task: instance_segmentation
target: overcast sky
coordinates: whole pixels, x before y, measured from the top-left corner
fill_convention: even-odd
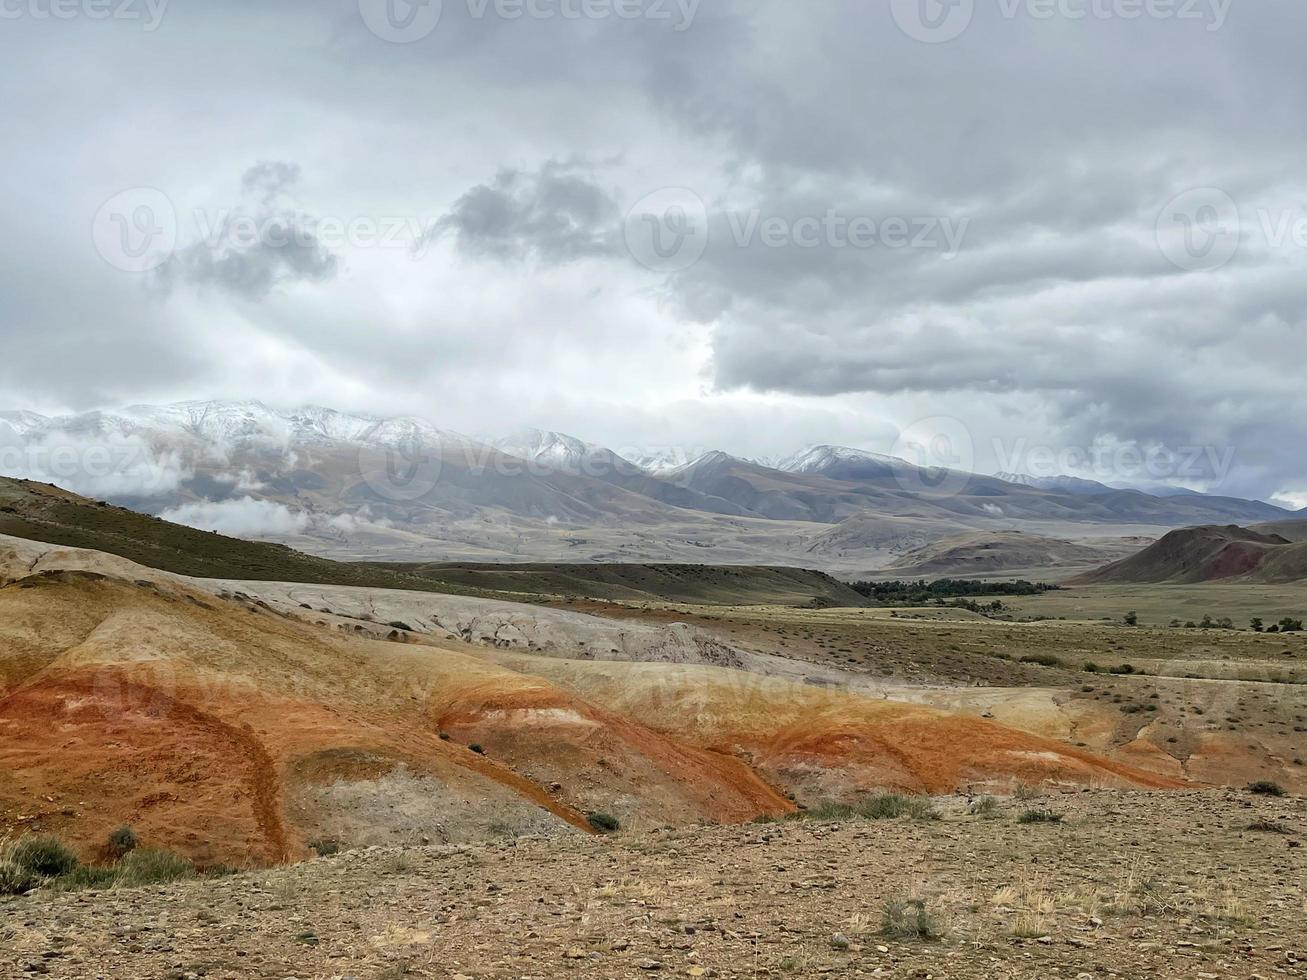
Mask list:
[[[482,434],[533,424],[624,447],[682,445],[774,456],[826,441],[888,452],[908,433],[946,432],[948,452],[981,470],[1064,471],[1137,482],[1151,478],[1307,504],[1304,143],[1307,7],[1298,0],[603,0],[303,0],[0,0],[0,81],[4,179],[0,186],[0,407],[53,412],[195,398],[241,398],[425,417],[442,426]]]

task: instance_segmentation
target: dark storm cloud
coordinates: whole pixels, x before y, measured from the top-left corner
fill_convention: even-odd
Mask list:
[[[615,198],[590,176],[568,164],[550,160],[535,173],[502,169],[491,181],[466,191],[433,228],[432,237],[452,235],[459,250],[471,256],[486,256],[502,260],[520,260],[533,256],[549,263],[616,255],[619,245],[618,210]]]
[[[277,286],[295,282],[324,282],[336,276],[339,260],[320,240],[315,217],[278,205],[284,195],[300,179],[301,167],[292,163],[272,161],[258,163],[245,172],[241,180],[243,191],[255,200],[255,208],[193,213],[199,240],[175,252],[156,272],[155,283],[165,293],[183,284],[198,287],[212,287],[238,298],[254,301],[264,298]]]

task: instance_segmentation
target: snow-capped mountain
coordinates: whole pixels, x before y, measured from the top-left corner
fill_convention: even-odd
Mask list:
[[[722,452],[655,448],[630,457],[561,432],[534,429],[480,443],[418,419],[378,417],[313,406],[281,411],[257,401],[195,401],[52,417],[29,412],[0,412],[0,475],[34,479],[181,522],[294,541],[303,537],[366,555],[391,546],[424,555],[422,541],[453,534],[458,554],[516,554],[522,527],[541,526],[541,554],[556,554],[560,525],[584,532],[562,540],[611,557],[667,540],[661,528],[675,528],[676,548],[655,552],[685,559],[720,532],[717,517],[831,524],[867,513],[912,524],[912,533],[946,534],[992,522],[1053,519],[1174,526],[1276,519],[1287,512],[1266,505],[1206,496],[1178,496],[1168,500],[1080,481],[1035,493],[1028,477],[1015,484],[974,474],[941,484],[936,473],[891,456],[838,446],[814,446],[773,466]],[[588,533],[602,527],[619,546],[588,544]]]
[[[665,478],[671,473],[690,464],[702,455],[702,451],[683,447],[656,447],[658,448],[622,449],[620,455],[629,462],[649,473]]]
[[[566,472],[577,472],[591,459],[605,454],[612,455],[607,449],[563,433],[528,428],[517,431],[506,437],[493,440],[491,444],[500,451],[512,456]]]
[[[257,444],[286,447],[316,443],[352,443],[389,448],[419,441],[428,444],[463,443],[466,438],[414,418],[388,418],[350,414],[312,405],[289,411],[279,411],[259,402],[190,401],[158,406],[138,405],[111,412],[98,411],[50,418],[29,412],[0,412],[0,418],[26,439],[45,439],[57,436],[94,437],[140,437],[157,444],[172,445],[193,439],[217,451]]]
[[[802,474],[831,475],[855,470],[867,473],[893,474],[894,467],[908,465],[904,460],[888,455],[845,447],[823,445],[810,447],[782,460],[776,468],[786,472]]]
[[[1006,482],[1035,489],[1092,496],[1117,492],[1117,489],[1101,482],[1065,475],[1046,477],[1040,477],[1008,472],[995,473],[995,478]]]

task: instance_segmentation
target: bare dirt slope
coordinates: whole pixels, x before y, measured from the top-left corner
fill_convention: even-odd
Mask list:
[[[968,578],[999,572],[1094,566],[1133,554],[1140,546],[1139,539],[1089,539],[1074,541],[1018,531],[972,532],[948,537],[906,554],[890,565],[887,571],[907,577],[946,576]]]
[[[0,900],[0,975],[67,977],[403,977],[478,980],[567,977],[620,980],[642,977],[859,977],[1042,980],[1055,977],[1262,978],[1303,976],[1307,929],[1303,913],[1304,849],[1295,847],[1307,826],[1302,800],[1264,800],[1234,793],[1151,794],[1094,792],[1001,804],[990,819],[966,815],[963,801],[940,801],[943,820],[816,823],[690,829],[602,838],[536,839],[477,846],[362,850],[272,871],[145,889]],[[886,905],[920,901],[935,938],[883,933]],[[1045,808],[1065,817],[1061,824],[1016,822],[1027,808]],[[1284,833],[1250,832],[1254,821],[1284,829]]]
[[[1224,527],[1196,527],[1171,532],[1154,544],[1132,556],[1074,580],[1086,584],[1138,583],[1143,584],[1171,583],[1188,584],[1226,580],[1261,583],[1285,583],[1307,579],[1307,543],[1294,541],[1275,533],[1267,533],[1231,525]]]

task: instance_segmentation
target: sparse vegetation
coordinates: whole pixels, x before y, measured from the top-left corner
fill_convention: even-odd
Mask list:
[[[587,821],[592,828],[602,833],[616,833],[622,828],[619,819],[611,814],[603,812],[592,812],[587,815]]]
[[[861,820],[882,820],[908,817],[918,820],[938,820],[942,817],[934,807],[931,798],[924,796],[910,796],[898,794],[876,794],[864,797],[852,803],[822,802],[795,814],[794,818],[821,821]]]
[[[1285,790],[1277,783],[1267,780],[1261,780],[1251,783],[1248,787],[1249,792],[1258,795],[1281,797],[1285,796]]]
[[[0,896],[13,895],[20,895],[38,886],[41,881],[40,877],[28,870],[19,866],[7,858],[0,858]]]
[[[1291,833],[1290,829],[1283,823],[1267,819],[1260,819],[1249,824],[1245,829],[1250,832],[1269,833],[1285,835]]]
[[[106,848],[111,857],[119,858],[136,849],[139,843],[137,836],[132,828],[128,826],[123,826],[111,832],[108,836]]]
[[[929,911],[925,900],[917,899],[892,898],[885,903],[882,918],[881,934],[887,937],[901,940],[918,939],[935,939],[943,936],[943,929],[933,914]]]
[[[42,878],[52,878],[69,873],[79,864],[74,853],[58,839],[52,836],[41,835],[22,838],[10,847],[7,859],[15,866]]]
[[[1029,655],[1020,658],[1020,663],[1033,664],[1046,667],[1059,667],[1064,664],[1058,657],[1045,654]]]
[[[989,796],[983,796],[969,804],[968,812],[970,815],[987,819],[997,817],[999,812],[999,804],[996,798]]]
[[[1064,815],[1048,809],[1032,809],[1024,811],[1018,818],[1017,823],[1024,824],[1049,823],[1054,824],[1061,823],[1064,819]]]
[[[904,606],[923,605],[952,598],[1007,596],[1031,596],[1058,590],[1060,586],[1044,583],[1034,583],[1024,580],[997,582],[943,578],[933,581],[910,581],[854,582],[851,587],[856,591],[883,604]]]
[[[0,847],[0,894],[20,894],[42,886],[61,891],[154,885],[194,876],[197,872],[192,863],[171,851],[155,848],[140,848],[133,832],[129,838],[119,832],[127,828],[122,828],[109,836],[120,847],[130,843],[132,847],[111,865],[82,865],[73,853],[62,841],[49,835],[27,837]]]

